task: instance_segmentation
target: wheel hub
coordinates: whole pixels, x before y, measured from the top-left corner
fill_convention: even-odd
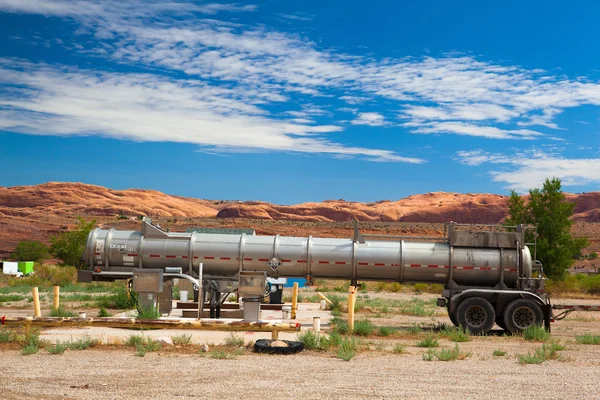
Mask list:
[[[533,325],[536,321],[535,315],[532,309],[528,307],[519,307],[514,311],[513,316],[513,322],[518,328],[522,330],[527,328]]]
[[[487,311],[481,306],[477,305],[473,305],[466,310],[465,316],[466,321],[470,326],[475,327],[480,327],[484,325],[487,319]]]

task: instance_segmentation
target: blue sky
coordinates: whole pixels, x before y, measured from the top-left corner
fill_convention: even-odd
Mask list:
[[[598,2],[492,2],[306,1],[226,2],[113,0],[0,0],[0,186],[37,184],[49,181],[78,181],[121,189],[134,187],[159,190],[172,194],[214,199],[263,200],[283,204],[341,198],[360,201],[402,198],[411,194],[435,191],[507,193],[509,188],[523,192],[553,176],[561,178],[567,192],[597,191],[600,177],[600,26],[597,22],[600,6]]]

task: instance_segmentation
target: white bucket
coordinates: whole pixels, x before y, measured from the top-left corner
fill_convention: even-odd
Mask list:
[[[291,306],[282,306],[282,318],[285,319],[290,319],[291,317]]]
[[[86,312],[79,312],[78,315],[79,318],[86,318]]]
[[[321,327],[320,321],[320,317],[313,317],[313,331],[318,333],[319,331],[320,333],[320,325]]]
[[[320,303],[320,310],[322,311],[326,310],[327,306],[326,300],[321,300]]]
[[[188,291],[180,291],[180,301],[183,302],[188,302]]]

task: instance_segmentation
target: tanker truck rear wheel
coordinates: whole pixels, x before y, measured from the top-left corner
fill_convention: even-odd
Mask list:
[[[510,303],[506,308],[503,314],[504,320],[507,330],[513,333],[518,333],[534,325],[544,325],[544,320],[542,308],[534,301],[529,299],[517,299]]]
[[[485,334],[493,327],[496,318],[494,309],[490,302],[480,297],[470,297],[461,302],[457,309],[456,314],[458,323],[463,329],[467,329],[474,334]]]

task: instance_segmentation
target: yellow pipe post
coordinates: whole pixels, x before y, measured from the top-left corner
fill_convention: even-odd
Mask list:
[[[349,291],[348,300],[348,329],[350,334],[353,333],[354,325],[354,309],[356,297],[356,287],[351,286]]]
[[[60,287],[58,286],[54,286],[53,289],[53,308],[56,312],[59,308],[59,304],[60,300],[59,301],[60,291]]]
[[[317,292],[317,294],[321,299],[326,301],[327,303],[332,304],[333,304],[331,300],[329,299],[324,295],[320,292]]]
[[[34,309],[34,316],[37,317],[41,317],[41,311],[39,299],[39,294],[38,287],[33,287],[32,289],[32,293]]]
[[[297,309],[298,286],[298,282],[294,282],[293,287],[292,298],[291,315],[291,319],[296,319]]]

